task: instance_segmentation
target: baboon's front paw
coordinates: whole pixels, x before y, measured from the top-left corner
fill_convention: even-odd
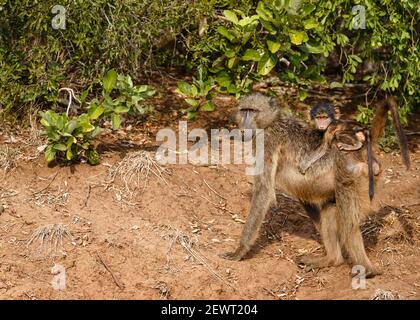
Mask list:
[[[310,271],[314,269],[317,269],[327,267],[331,264],[325,256],[304,255],[296,260],[299,265],[304,265],[306,271]]]
[[[379,269],[374,267],[369,267],[371,268],[366,268],[366,278],[372,278],[378,275],[381,275],[382,273],[383,272]]]
[[[241,260],[242,256],[240,255],[235,251],[236,252],[230,252],[224,253],[219,255],[220,257],[228,260],[237,261]]]

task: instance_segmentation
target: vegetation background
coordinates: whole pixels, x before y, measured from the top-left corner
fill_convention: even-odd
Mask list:
[[[192,81],[179,83],[178,92],[184,96],[187,107],[185,111],[188,119],[196,118],[200,110],[212,111],[214,107],[212,100],[217,93],[227,93],[237,97],[251,90],[255,81],[275,80],[296,88],[300,99],[305,100],[309,87],[316,85],[326,88],[339,88],[348,83],[366,84],[369,88],[365,105],[359,105],[357,119],[366,124],[372,119],[374,100],[391,93],[398,97],[400,113],[403,123],[407,123],[410,114],[419,103],[420,55],[419,51],[420,9],[416,0],[392,1],[304,0],[218,0],[184,1],[180,0],[142,1],[120,0],[64,1],[0,0],[0,115],[3,120],[21,119],[34,109],[54,109],[58,102],[58,90],[62,87],[69,87],[79,92],[82,106],[78,113],[93,113],[96,117],[79,120],[93,125],[81,138],[95,130],[104,117],[111,117],[114,129],[120,125],[120,113],[148,113],[141,103],[155,92],[151,87],[135,87],[132,82],[148,82],[156,73],[175,72],[195,75]],[[63,142],[69,147],[65,149],[60,138],[56,136],[57,152],[73,149],[73,153],[66,153],[69,160],[82,146],[73,146],[69,138]],[[62,123],[54,125],[59,132],[70,119],[64,119]],[[50,118],[42,124],[48,128]],[[59,4],[65,12],[55,9]],[[105,77],[109,83],[104,87]],[[62,27],[53,27],[54,22]]]

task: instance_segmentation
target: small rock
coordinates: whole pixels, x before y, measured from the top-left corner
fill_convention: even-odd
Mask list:
[[[0,204],[0,216],[5,210],[4,206]]]

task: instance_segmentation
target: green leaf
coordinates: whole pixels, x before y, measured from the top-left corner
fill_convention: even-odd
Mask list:
[[[113,113],[111,116],[112,127],[114,131],[115,130],[119,129],[119,128],[121,124],[122,120],[120,116],[121,115],[115,114],[117,113]]]
[[[114,109],[115,114],[116,113],[126,113],[128,112],[130,108],[125,106],[120,106],[122,105],[118,106]]]
[[[193,84],[191,86],[191,95],[192,97],[196,97],[198,95],[198,91],[197,87]]]
[[[135,87],[135,91],[141,93],[141,92],[145,92],[149,90],[150,90],[148,85],[143,85]]]
[[[66,145],[58,143],[56,144],[54,144],[53,147],[55,150],[62,151],[66,151],[67,149]]]
[[[85,101],[87,96],[89,92],[89,89],[85,90],[84,90],[81,95],[80,99],[83,103]]]
[[[254,49],[247,49],[242,57],[243,60],[246,61],[258,61],[262,58],[261,57],[258,51]]]
[[[187,119],[190,120],[194,119],[197,116],[198,112],[199,111],[193,110],[188,110],[187,113]]]
[[[184,95],[189,96],[191,95],[191,85],[188,83],[184,81],[182,81],[178,83],[177,87],[177,92],[178,92]]]
[[[359,56],[355,55],[349,55],[349,59],[350,58],[358,62],[358,63],[362,63],[362,60]]]
[[[268,74],[274,67],[277,63],[278,60],[276,56],[269,53],[265,53],[261,59],[258,64],[257,69],[258,74],[263,75],[263,76]]]
[[[271,11],[267,8],[266,7],[263,1],[259,1],[257,7],[256,12],[260,18],[267,21],[271,21],[273,19],[273,15]]]
[[[270,52],[274,54],[280,49],[281,45],[279,42],[271,41],[272,40],[267,40],[267,44],[268,48],[270,51]]]
[[[43,117],[40,121],[43,126],[45,127],[49,127],[52,125],[44,118]]]
[[[235,36],[226,28],[224,26],[220,26],[217,28],[217,32],[218,32],[230,41],[233,42],[235,40]]]
[[[216,79],[217,83],[222,87],[226,87],[230,85],[232,80],[228,72],[224,70],[223,70],[218,73],[217,72]]]
[[[99,164],[100,160],[100,156],[98,152],[96,150],[92,149],[89,149],[87,153],[88,163],[91,165],[95,165]]]
[[[53,145],[49,145],[46,150],[45,153],[45,160],[48,162],[50,162],[54,160],[56,156],[56,152],[57,152],[53,147]]]
[[[303,21],[304,28],[308,30],[309,29],[317,28],[319,25],[318,21],[316,19],[312,18],[308,19]]]
[[[300,101],[304,101],[307,97],[307,91],[302,89],[299,89],[299,97]]]
[[[91,104],[91,105],[88,110],[88,114],[90,118],[90,119],[95,120],[99,118],[104,112],[105,110],[102,106],[94,104]]]
[[[67,149],[66,154],[66,159],[69,161],[71,161],[73,157],[73,154],[71,148],[69,149]]]
[[[310,53],[319,54],[324,52],[324,47],[321,45],[313,45],[308,42],[305,45],[305,51],[306,51]]]
[[[67,141],[66,146],[67,150],[70,149],[73,144],[76,144],[77,140],[75,137],[72,136],[68,138]]]
[[[235,24],[238,24],[238,20],[237,16],[233,11],[229,10],[224,10],[224,14],[228,21],[229,21]]]
[[[105,75],[103,79],[103,86],[104,90],[106,93],[110,93],[113,89],[116,83],[118,75],[116,71],[114,69],[110,69]]]
[[[100,133],[101,129],[99,126],[98,127],[94,127],[96,128],[90,133],[90,135],[93,139],[95,137]]]
[[[96,128],[91,123],[87,122],[81,122],[80,124],[79,122],[78,130],[79,128],[82,132],[83,133],[87,133],[92,131]]]
[[[206,102],[203,106],[202,104],[202,109],[206,111],[213,111],[215,108],[214,104],[210,101]]]
[[[256,27],[258,24],[258,16],[256,15],[250,17],[246,17],[240,20],[238,24],[242,27],[248,26],[249,25],[253,25],[251,26]]]
[[[228,61],[227,65],[229,69],[232,69],[233,65],[234,66],[236,59],[234,56],[232,59],[231,57]]]
[[[292,44],[299,45],[309,40],[307,33],[304,31],[298,31],[294,30],[289,33],[289,37],[290,37]]]
[[[276,34],[277,32],[277,30],[275,26],[270,22],[264,20],[260,20],[260,22],[265,29],[271,33],[269,34]]]
[[[226,51],[224,52],[226,53],[224,53],[227,58],[232,58],[236,56],[236,52],[234,50],[230,49]]]
[[[66,125],[64,129],[66,134],[72,134],[73,132],[77,127],[78,126],[77,119],[73,119],[69,121]]]
[[[199,106],[199,101],[194,99],[185,99],[185,102],[189,104],[190,105],[195,108]]]
[[[305,6],[300,10],[301,14],[305,16],[309,14],[316,9],[316,6],[313,4],[309,4]]]
[[[342,88],[343,86],[343,84],[342,83],[333,81],[333,82],[330,83],[330,88]]]

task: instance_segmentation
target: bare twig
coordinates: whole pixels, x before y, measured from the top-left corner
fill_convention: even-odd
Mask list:
[[[54,181],[57,176],[59,172],[56,172],[56,173],[48,184],[47,186],[40,190],[33,193],[33,195],[40,193],[48,189]]]
[[[207,180],[203,179],[204,182],[208,188],[221,198],[225,200],[227,200],[227,198],[223,196],[212,188],[206,181]]]
[[[90,197],[92,187],[93,186],[89,184],[88,186],[88,190],[86,198],[84,205],[84,207],[87,207],[87,204]]]
[[[105,262],[98,252],[96,252],[98,258],[101,263],[105,268],[111,275],[115,283],[120,289],[124,289],[124,285],[120,282],[114,273],[110,268]]]
[[[228,282],[211,267],[204,256],[192,247],[192,242],[189,237],[179,230],[171,227],[172,231],[171,237],[173,242],[177,242],[193,257],[199,262],[216,278],[220,281],[224,283],[234,290],[237,290],[233,285]]]

